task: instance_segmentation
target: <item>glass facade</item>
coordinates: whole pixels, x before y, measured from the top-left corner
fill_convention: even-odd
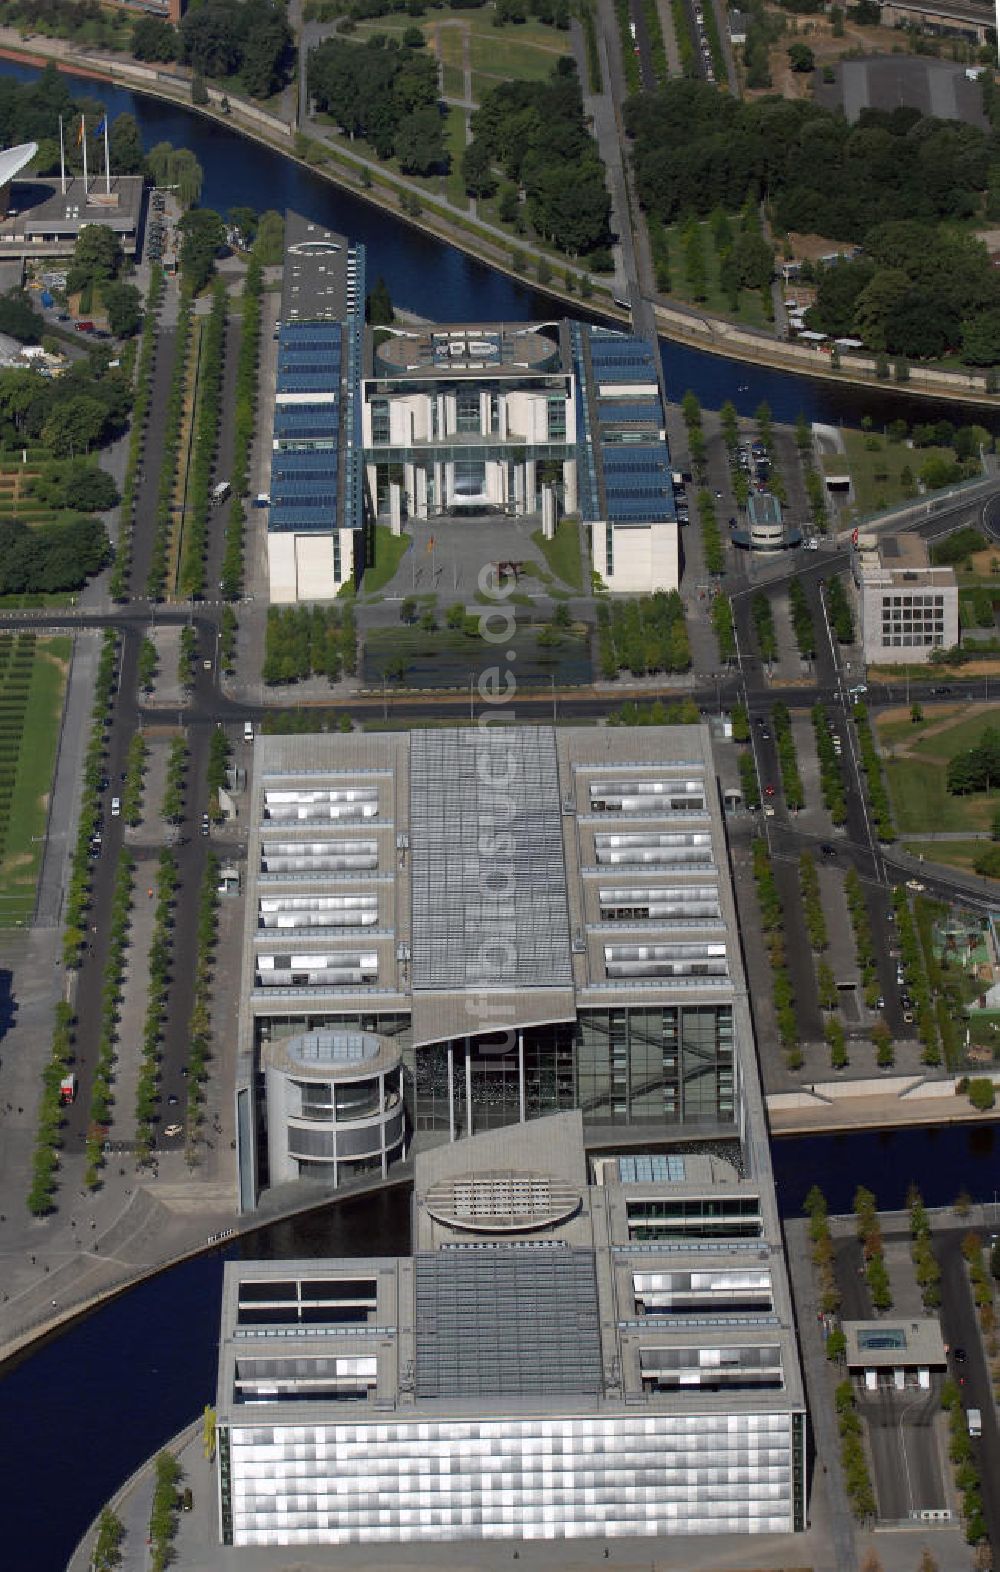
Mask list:
[[[225,1541],[239,1546],[473,1539],[542,1539],[677,1534],[788,1533],[795,1525],[801,1482],[790,1414],[705,1412],[669,1415],[533,1417],[462,1421],[390,1420],[385,1422],[231,1426],[226,1438],[222,1517]]]
[[[520,1058],[524,1057],[524,1116],[529,1119],[580,1107],[585,1124],[732,1124],[735,1118],[734,1055],[732,1010],[729,1005],[582,1010],[577,1022],[524,1029],[520,1048],[516,1031],[496,1039],[471,1040],[467,1048],[462,1038],[452,1044],[450,1088],[448,1044],[421,1047],[415,1054],[413,1119],[417,1130],[449,1132],[453,1118],[456,1136],[468,1132],[468,1094],[471,1089],[473,1133],[518,1122],[521,1117]]]

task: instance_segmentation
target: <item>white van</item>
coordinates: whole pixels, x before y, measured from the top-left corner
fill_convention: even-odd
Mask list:
[[[253,723],[249,720],[244,723],[243,737],[245,742],[252,743],[254,739]]]
[[[969,1408],[967,1412],[967,1417],[968,1433],[971,1438],[976,1438],[981,1437],[982,1431],[982,1420],[981,1411],[977,1408]]]

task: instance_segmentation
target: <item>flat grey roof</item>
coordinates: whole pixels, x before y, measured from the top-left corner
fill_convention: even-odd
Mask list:
[[[352,300],[348,266],[355,249],[345,236],[289,210],[285,220],[285,252],[282,288],[282,322],[321,320],[342,320],[355,310],[364,311],[363,274],[360,282],[361,300]]]
[[[553,728],[482,728],[415,732],[410,739],[410,806],[413,972],[413,990],[510,988],[517,989],[572,987],[572,977],[557,756]]]
[[[940,1324],[937,1318],[921,1318],[888,1317],[873,1321],[844,1321],[843,1326],[847,1344],[846,1353],[849,1368],[945,1367],[947,1362]]]
[[[595,1264],[593,1251],[555,1246],[533,1250],[516,1247],[464,1251],[451,1249],[417,1255],[415,1276],[416,1392],[417,1398],[508,1396],[600,1395],[602,1388],[602,1361]]]
[[[66,194],[62,193],[58,179],[34,179],[18,180],[11,186],[11,202],[17,213],[0,221],[0,245],[4,236],[12,235],[20,239],[42,232],[73,236],[88,224],[102,224],[118,233],[129,233],[137,228],[142,205],[144,182],[141,176],[112,175],[110,200],[102,174],[91,174],[85,187],[82,177],[68,178]]]

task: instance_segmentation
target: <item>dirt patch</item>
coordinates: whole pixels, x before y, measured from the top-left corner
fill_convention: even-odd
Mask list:
[[[6,877],[17,872],[17,870],[31,865],[32,857],[30,853],[20,852],[5,858],[0,866],[0,876]]]
[[[1000,589],[1000,547],[994,547],[975,552],[971,558],[972,569],[976,574],[997,579],[997,585]],[[999,565],[997,571],[994,575],[993,567],[994,562]]]
[[[50,650],[42,647],[37,652],[41,658],[56,668],[65,677],[69,670],[70,662],[68,658],[59,657],[52,654]]]
[[[964,663],[960,666],[940,666],[936,664],[929,670],[933,676],[943,681],[960,677],[996,676],[1000,674],[1000,657],[994,656]],[[876,682],[895,684],[901,680],[905,672],[888,667],[870,666],[867,670],[869,683]],[[929,675],[928,668],[920,668],[921,679]],[[915,693],[914,697],[918,702],[921,694]]]
[[[746,98],[751,99],[780,93],[782,97],[793,100],[810,99],[815,79],[814,74],[792,71],[787,51],[792,42],[805,42],[813,52],[818,70],[828,64],[837,64],[843,57],[884,53],[886,49],[886,30],[879,27],[862,27],[845,20],[843,36],[835,38],[831,22],[825,18],[817,16],[795,20],[772,47],[769,54],[769,69],[773,85],[766,89],[745,91]],[[765,8],[770,15],[789,22],[788,13],[776,6],[769,6]]]

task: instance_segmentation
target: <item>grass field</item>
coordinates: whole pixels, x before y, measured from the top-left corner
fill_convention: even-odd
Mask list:
[[[33,914],[37,881],[42,859],[49,798],[71,646],[69,638],[36,639],[32,634],[0,636],[0,926],[15,926],[27,922]]]
[[[926,720],[917,726],[899,718],[898,711],[877,723],[879,742],[883,750],[895,821],[900,833],[911,835],[934,831],[956,832],[988,830],[1000,801],[1000,790],[957,797],[946,790],[947,763],[958,753],[972,746],[993,718],[989,707],[962,705],[949,712],[948,724],[942,728],[936,715],[933,725]],[[950,847],[952,856],[958,843],[934,843]]]
[[[571,51],[570,33],[531,20],[499,28],[493,26],[487,9],[453,9],[449,7],[431,10],[421,18],[398,14],[357,22],[353,37],[360,40],[379,34],[401,37],[409,29],[419,25],[429,49],[435,53],[443,68],[443,93],[455,97],[464,96],[465,38],[469,44],[469,62],[473,75],[473,93],[478,103],[485,92],[505,80],[541,80],[548,76],[558,59]]]
[[[987,727],[1000,728],[1000,711],[995,707],[977,706],[970,712],[967,706],[961,706],[952,725],[941,731],[933,730],[929,734],[919,735],[911,748],[922,756],[949,761],[958,753],[973,747]]]
[[[973,861],[978,852],[982,850],[984,844],[982,840],[954,841],[918,841],[905,842],[905,850],[915,856],[923,856],[926,862],[935,862],[969,873],[974,873]]]
[[[404,535],[395,536],[388,526],[376,525],[374,531],[374,560],[365,569],[361,587],[362,594],[376,593],[385,588],[395,574],[411,541]]]
[[[912,449],[902,444],[889,443],[883,436],[845,428],[843,432],[848,467],[853,483],[853,513],[860,515],[881,511],[917,494],[916,481],[921,465],[928,456],[938,455],[951,460],[954,456],[949,449],[935,447]],[[824,470],[829,474],[842,474],[844,469],[843,455],[825,455]],[[868,443],[878,443],[878,448],[869,447]],[[909,480],[903,475],[909,469]]]
[[[573,589],[582,590],[581,559],[578,523],[572,519],[565,519],[558,524],[554,538],[550,541],[545,539],[540,529],[534,532],[532,538],[545,558],[551,572]]]
[[[719,257],[710,222],[699,223],[705,260],[705,298],[697,302],[687,277],[683,238],[684,224],[678,224],[662,227],[657,238],[657,257],[663,256],[668,262],[670,277],[670,297],[702,305],[710,312],[737,320],[750,326],[758,327],[766,325],[767,317],[759,290],[742,290],[739,295],[737,309],[733,310],[730,295],[721,289],[719,282]]]

